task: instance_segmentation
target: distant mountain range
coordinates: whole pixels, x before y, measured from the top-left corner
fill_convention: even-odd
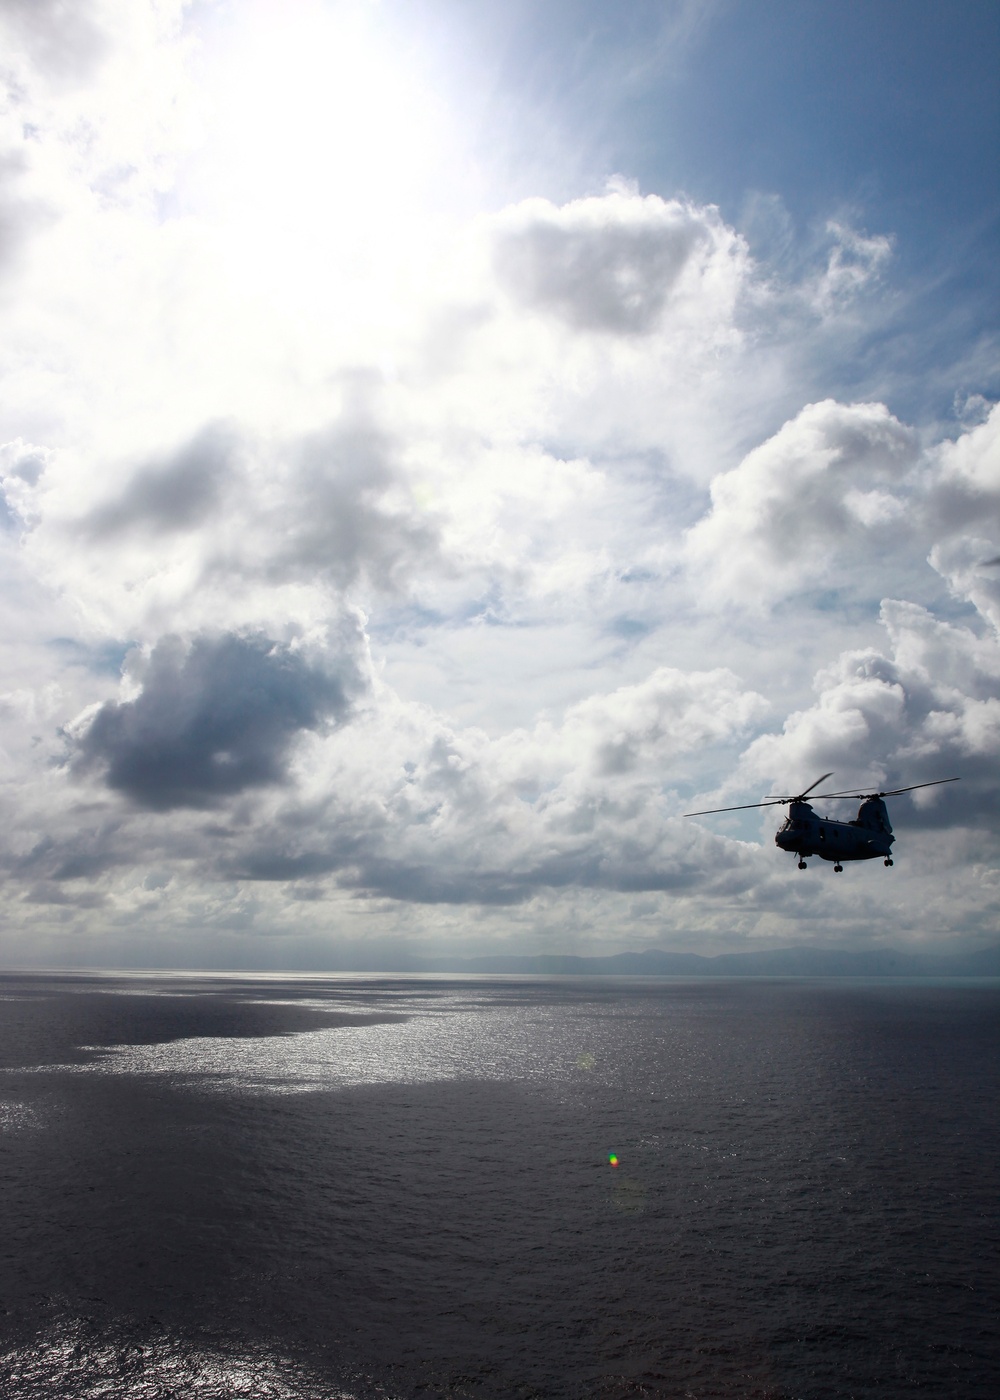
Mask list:
[[[541,975],[777,977],[1000,977],[1000,945],[969,954],[933,955],[886,949],[852,951],[804,947],[725,954],[709,957],[691,953],[652,951],[597,957],[565,955],[498,955],[473,958],[412,959],[405,970],[416,972]]]

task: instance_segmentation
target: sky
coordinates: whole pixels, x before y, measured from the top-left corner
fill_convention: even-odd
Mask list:
[[[635,0],[623,7],[577,0],[76,0],[0,0],[0,642],[1,962],[9,966],[379,968],[409,956],[681,950],[709,953],[795,945],[971,950],[997,942],[1000,754],[1000,259],[1000,8],[991,0]],[[772,843],[781,807],[690,819],[683,813],[801,791],[828,770],[838,791],[962,779],[891,800],[896,865],[812,863],[805,873]]]

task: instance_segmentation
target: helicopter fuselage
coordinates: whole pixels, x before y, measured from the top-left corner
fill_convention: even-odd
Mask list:
[[[800,865],[806,857],[816,856],[835,863],[880,858],[891,864],[891,848],[894,840],[885,805],[880,798],[872,797],[863,802],[854,821],[841,821],[818,816],[807,801],[791,801],[785,822],[775,835],[775,843],[780,849],[799,855]]]

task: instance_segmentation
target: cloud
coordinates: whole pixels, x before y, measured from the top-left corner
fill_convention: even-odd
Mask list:
[[[723,851],[707,833],[664,819],[662,792],[678,755],[745,731],[765,707],[761,697],[744,691],[736,677],[724,670],[688,674],[661,667],[642,682],[570,707],[559,725],[548,721],[491,740],[478,729],[452,730],[434,716],[384,694],[379,709],[311,754],[307,786],[267,819],[259,815],[247,843],[237,840],[220,853],[229,877],[289,881],[335,874],[340,885],[371,895],[415,903],[518,905],[547,889],[682,890],[733,876],[745,858],[739,847]]]
[[[609,695],[593,696],[571,707],[558,729],[543,722],[537,726],[520,761],[525,768],[545,772],[547,755],[555,754],[568,771],[584,772],[598,778],[630,777],[655,782],[671,757],[744,730],[766,710],[766,702],[757,694],[745,691],[734,673],[722,667],[711,671],[685,672],[669,667],[660,667],[642,682],[618,688]],[[513,741],[511,748],[516,754],[521,746]]]
[[[102,542],[131,529],[143,529],[152,534],[165,534],[189,529],[204,523],[220,504],[224,490],[234,477],[240,444],[239,436],[231,425],[213,424],[203,429],[188,443],[165,461],[140,468],[117,499],[95,509],[89,515],[86,525],[92,535]]]
[[[644,335],[654,330],[683,282],[706,276],[714,260],[731,256],[737,241],[713,210],[659,198],[617,193],[575,201],[559,208],[542,199],[527,200],[500,218],[495,236],[494,265],[499,282],[518,305],[551,315],[577,330],[601,331],[622,335]]]
[[[914,583],[921,555],[948,579],[954,592],[997,622],[996,580],[986,572],[1000,542],[1000,408],[995,407],[984,422],[963,431],[955,440],[925,446],[917,433],[879,403],[843,404],[828,400],[807,406],[730,471],[717,476],[711,484],[711,508],[686,534],[684,560],[695,571],[703,598],[713,605],[723,603],[762,613],[777,601],[831,582],[840,589],[885,589],[894,569],[896,586]]]
[[[0,149],[0,274],[6,273],[15,265],[18,254],[31,233],[44,218],[43,210],[23,194],[22,183],[27,164],[23,153],[15,147],[4,150]]]
[[[349,407],[343,416],[328,427],[287,446],[284,452],[284,489],[275,501],[265,486],[257,500],[266,510],[252,522],[252,551],[244,554],[240,566],[255,574],[258,570],[275,580],[291,577],[324,578],[343,590],[362,580],[369,588],[390,593],[402,590],[416,568],[433,569],[438,560],[439,542],[435,521],[416,504],[409,484],[397,463],[393,438],[369,412]]]
[[[763,444],[751,451],[734,470],[717,476],[711,485],[712,510],[687,533],[686,559],[703,575],[708,598],[759,609],[824,577],[858,541],[865,550],[884,549],[911,531],[906,514],[908,477],[920,458],[917,436],[879,403],[844,405],[828,400],[808,406]]]
[[[123,863],[123,853],[120,842],[121,823],[113,821],[101,821],[83,831],[78,830],[59,839],[46,835],[12,863],[19,877],[37,878],[40,874],[44,877],[36,888],[57,889],[66,882],[94,882]],[[79,889],[76,896],[69,897],[66,902],[78,902]]]
[[[401,906],[514,907],[550,891],[686,891],[746,888],[753,880],[754,854],[664,816],[662,792],[678,754],[745,729],[764,703],[723,671],[687,675],[664,667],[641,683],[570,708],[560,725],[544,719],[533,729],[489,739],[480,729],[451,729],[424,707],[402,701],[382,685],[351,715],[351,725],[315,724],[313,713],[292,716],[302,741],[294,755],[285,746],[292,728],[283,712],[276,741],[264,734],[266,757],[279,752],[277,780],[236,791],[219,781],[213,763],[217,745],[241,736],[241,724],[228,724],[225,738],[209,732],[201,692],[187,707],[174,696],[172,724],[160,722],[169,687],[146,676],[138,698],[82,717],[74,728],[77,772],[96,766],[132,799],[132,810],[105,806],[99,831],[89,815],[84,837],[79,814],[67,813],[60,835],[45,836],[12,865],[17,876],[48,892],[65,882],[99,882],[119,900],[144,866],[170,864],[191,891],[219,884],[282,884],[294,904],[295,886],[327,878],[327,897],[339,890]],[[175,692],[186,667],[170,657]],[[212,807],[211,823],[182,808]],[[146,699],[158,703],[157,714],[137,714]],[[188,777],[162,779],[167,763]],[[101,716],[112,718],[111,731],[100,732]]]
[[[168,630],[190,635],[203,631],[260,630],[276,635],[290,622],[306,632],[340,613],[345,597],[354,604],[411,594],[419,578],[425,586],[455,571],[455,541],[447,553],[442,542],[443,509],[418,498],[418,490],[396,434],[382,425],[382,412],[368,401],[377,397],[377,374],[344,373],[337,407],[327,404],[322,425],[302,432],[270,431],[230,419],[206,423],[178,445],[140,458],[110,454],[106,463],[80,451],[47,452],[15,442],[0,450],[0,471],[7,502],[30,528],[24,542],[25,560],[37,575],[55,583],[106,636],[151,642]],[[30,457],[47,464],[46,476],[33,488],[6,465]],[[358,391],[357,379],[373,381]]]
[[[90,77],[110,47],[110,39],[100,22],[100,5],[85,0],[3,0],[0,4],[0,27],[6,30],[10,41],[22,45],[34,65],[51,80],[58,83],[79,83]]]
[[[815,677],[818,699],[811,708],[790,714],[780,735],[762,735],[747,749],[743,766],[747,773],[777,784],[779,791],[798,790],[822,771],[834,770],[837,790],[857,786],[892,788],[956,776],[963,780],[956,787],[913,794],[913,804],[925,826],[978,825],[992,831],[1000,772],[1000,648],[996,636],[982,636],[970,628],[941,621],[915,603],[885,601],[880,615],[889,639],[889,650],[847,651]]]
[[[1000,405],[994,405],[985,420],[964,432],[957,439],[941,444],[934,455],[933,474],[928,493],[928,513],[939,534],[948,534],[973,526],[980,536],[991,530],[1000,541]]]
[[[296,434],[264,432],[229,420],[205,424],[178,448],[124,471],[125,480],[114,495],[67,516],[38,547],[66,559],[66,535],[82,536],[98,548],[100,567],[91,586],[106,599],[117,567],[119,588],[135,594],[137,580],[187,590],[193,607],[218,590],[231,599],[235,578],[270,588],[303,583],[313,595],[362,587],[382,595],[405,592],[417,571],[429,576],[449,566],[442,559],[438,516],[418,503],[395,436],[384,426],[376,406],[379,375],[356,370],[341,375],[342,407],[323,426]],[[76,551],[67,556],[71,568],[79,564]]]
[[[132,700],[106,702],[72,734],[76,772],[99,768],[108,787],[122,793],[138,806],[160,811],[178,807],[207,807],[244,790],[285,782],[289,750],[297,735],[345,719],[358,678],[352,659],[337,672],[311,664],[302,653],[261,635],[198,637],[188,646],[174,636],[158,642],[141,672],[141,692]]]
[[[837,220],[830,220],[825,229],[832,242],[824,271],[820,277],[806,284],[806,296],[815,311],[826,316],[842,310],[881,275],[892,254],[892,239],[883,235],[866,235]]]
[[[108,902],[103,892],[92,890],[68,890],[65,886],[49,881],[42,881],[28,891],[25,897],[26,903],[50,906],[66,906],[82,910],[104,908]]]
[[[29,488],[36,486],[46,467],[47,451],[18,439],[0,446],[0,476],[6,482],[9,478],[16,482],[24,483]]]

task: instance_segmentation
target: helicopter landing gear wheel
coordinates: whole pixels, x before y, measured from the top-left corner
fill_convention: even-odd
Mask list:
[[[893,862],[892,858],[888,857],[884,860],[885,867],[889,867],[893,866]]]
[[[806,863],[804,859],[800,858],[798,862],[798,869],[803,870],[807,869]]]
[[[843,866],[839,862],[834,865],[834,873],[843,873]]]

